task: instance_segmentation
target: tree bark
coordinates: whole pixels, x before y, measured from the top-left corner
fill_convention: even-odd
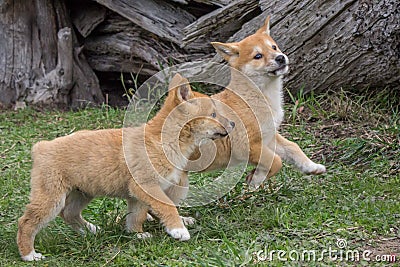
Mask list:
[[[104,100],[99,87],[99,82],[93,69],[115,81],[117,88],[121,72],[132,72],[140,75],[140,81],[172,64],[211,59],[221,63],[209,42],[214,41],[225,42],[238,41],[255,32],[263,23],[267,15],[271,15],[271,33],[281,49],[290,58],[290,72],[287,76],[285,85],[293,92],[313,90],[317,91],[336,90],[342,87],[360,90],[370,87],[377,88],[389,87],[400,89],[400,1],[384,0],[341,0],[281,0],[277,1],[257,0],[139,0],[135,1],[119,0],[75,0],[69,1],[47,0],[0,0],[0,102],[6,105],[17,102],[77,106],[87,103],[99,103]],[[192,71],[196,72],[205,67],[197,64]],[[184,66],[190,68],[190,63]]]
[[[399,1],[384,0],[380,1],[372,0],[357,1],[353,0],[336,1],[332,0],[293,0],[281,0],[277,2],[261,0],[260,5],[264,12],[243,26],[229,41],[238,41],[252,33],[260,26],[267,15],[271,15],[271,35],[277,42],[282,51],[288,55],[290,62],[290,73],[287,77],[285,85],[292,91],[296,92],[302,89],[306,92],[313,90],[318,91],[335,90],[344,88],[363,91],[367,88],[380,88],[389,87],[400,90],[400,8]]]
[[[240,29],[243,23],[249,20],[249,17],[253,17],[261,12],[258,8],[258,0],[236,0],[225,6],[203,16],[183,29],[184,35],[180,46],[185,48],[188,52],[197,51],[205,51],[210,53],[214,50],[210,44],[210,41],[217,39],[226,40],[233,34]]]
[[[58,33],[57,65],[53,70],[48,73],[44,73],[44,76],[36,78],[31,87],[29,88],[28,80],[22,79],[18,80],[17,83],[24,91],[25,99],[27,102],[35,104],[40,103],[47,103],[52,100],[58,99],[58,103],[66,105],[68,102],[67,96],[69,91],[72,86],[73,70],[72,72],[73,60],[73,53],[71,29],[66,27],[60,30]]]
[[[150,76],[156,73],[161,69],[167,67],[171,62],[176,63],[184,62],[196,54],[191,55],[186,53],[176,45],[173,45],[169,42],[160,38],[117,14],[111,13],[105,20],[84,42],[84,52],[88,57],[89,63],[94,70],[104,72],[129,72],[138,73],[141,75]],[[199,56],[205,56],[204,52]]]
[[[85,38],[101,23],[103,22],[106,16],[107,10],[106,8],[94,2],[82,2],[78,4],[74,2],[71,7],[71,18],[74,25],[77,29],[80,34]]]
[[[94,73],[77,47],[77,39],[73,31],[67,9],[63,1],[51,0],[36,0],[32,1],[20,0],[6,0],[0,3],[0,102],[6,106],[16,103],[21,103],[78,107],[90,103],[100,103],[104,100],[100,89],[98,80]]]
[[[172,42],[176,44],[179,44],[183,38],[182,33],[183,28],[191,23],[195,20],[195,17],[183,9],[169,4],[168,2],[160,0],[138,0],[134,1],[120,0],[95,0],[99,3],[103,5],[148,31],[164,39]]]

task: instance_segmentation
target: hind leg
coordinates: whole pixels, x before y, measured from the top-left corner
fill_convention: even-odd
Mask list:
[[[93,198],[93,197],[87,195],[77,190],[72,190],[68,195],[65,202],[65,206],[60,215],[64,220],[68,224],[75,230],[83,234],[85,233],[85,226],[91,233],[95,234],[99,228],[84,219],[81,214],[82,210],[86,207]]]
[[[18,221],[18,225],[17,242],[20,254],[23,260],[26,261],[40,260],[44,258],[40,253],[36,253],[34,247],[35,236],[43,227],[57,216],[65,205],[66,194],[64,192],[60,193],[39,191],[31,195],[31,201],[27,206],[24,214]]]
[[[250,163],[256,166],[255,170],[246,177],[246,181],[252,189],[256,189],[263,183],[266,178],[269,178],[276,174],[282,167],[282,162],[280,157],[272,150],[268,147],[260,145],[255,145],[254,147],[250,152]]]

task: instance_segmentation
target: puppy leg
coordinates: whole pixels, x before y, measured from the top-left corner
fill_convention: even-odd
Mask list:
[[[67,195],[65,206],[60,215],[64,220],[68,224],[75,230],[85,235],[85,229],[82,227],[86,227],[91,233],[95,234],[99,228],[91,223],[83,219],[81,214],[82,210],[86,207],[93,198],[77,190],[73,190]]]
[[[250,174],[246,177],[246,181],[252,189],[256,189],[263,183],[265,179],[271,177],[277,173],[282,167],[282,163],[280,157],[275,154],[272,150],[265,146],[261,147],[261,143],[251,148],[250,155],[250,163],[256,166],[255,170]]]
[[[271,149],[274,149],[276,143],[276,152],[282,159],[287,161],[292,164],[293,164],[304,173],[309,174],[321,174],[326,172],[325,166],[320,164],[315,163],[307,157],[297,144],[288,140],[282,136],[278,133],[274,136],[276,137],[275,142],[270,142]]]
[[[144,203],[138,200],[133,198],[129,198],[128,200],[127,198],[128,210],[128,214],[126,218],[126,229],[129,233],[133,232],[137,232],[138,233],[138,237],[141,238],[151,237],[151,233],[143,232],[143,223],[145,222],[147,214],[149,207]]]
[[[173,185],[166,190],[165,192],[167,195],[174,203],[177,207],[184,199],[186,199],[189,187],[188,177],[187,174],[182,174],[182,176],[178,185]],[[195,218],[191,217],[180,216],[182,220],[185,225],[191,225],[195,224]]]
[[[40,260],[44,258],[41,253],[36,253],[34,249],[34,243],[36,234],[49,222],[57,216],[65,205],[66,194],[58,192],[50,192],[47,190],[39,190],[31,194],[31,201],[26,207],[25,213],[18,221],[17,242],[20,254],[23,260],[26,261]]]
[[[159,218],[161,222],[165,227],[166,232],[172,237],[181,241],[190,240],[190,235],[188,231],[184,225],[179,215],[176,207],[173,202],[164,192],[159,185],[147,184],[143,185],[139,185],[134,182],[130,186],[131,195],[132,193],[136,198],[149,206],[154,214]]]
[[[186,225],[191,225],[195,224],[196,220],[195,218],[188,216],[189,217],[185,216],[180,216],[184,224],[184,225],[188,226]],[[155,220],[153,216],[149,213],[147,213],[146,218],[147,221],[152,222]]]

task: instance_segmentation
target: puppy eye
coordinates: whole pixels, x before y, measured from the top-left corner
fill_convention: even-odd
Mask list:
[[[258,53],[254,56],[254,59],[258,59],[257,60],[262,58],[264,56],[262,54]]]
[[[272,45],[272,49],[275,50],[277,50],[277,46],[276,45]]]
[[[214,111],[211,115],[211,117],[216,118],[216,113]]]

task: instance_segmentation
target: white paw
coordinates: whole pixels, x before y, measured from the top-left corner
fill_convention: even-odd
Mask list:
[[[179,240],[180,241],[186,241],[190,239],[190,235],[187,229],[185,228],[176,228],[169,230],[170,229],[166,229],[166,232],[175,239]]]
[[[148,213],[147,214],[147,221],[151,222],[155,220],[153,216]]]
[[[191,225],[195,224],[196,220],[192,217],[188,217],[180,216],[185,226],[186,225]]]
[[[86,235],[88,231],[93,234],[97,234],[100,229],[101,228],[91,223],[87,222],[85,224],[86,228],[84,227],[74,228],[82,235]]]
[[[321,174],[326,172],[326,169],[324,165],[319,164],[312,162],[304,166],[303,165],[302,171],[307,174],[317,174],[315,175]]]
[[[136,234],[137,238],[141,239],[145,239],[152,238],[152,234],[148,232],[140,232],[142,233],[138,233]]]
[[[46,258],[40,253],[36,253],[34,250],[32,251],[27,255],[26,256],[22,256],[22,260],[25,261],[38,261]]]
[[[87,229],[93,234],[96,234],[100,229],[101,228],[89,222],[86,224]]]

